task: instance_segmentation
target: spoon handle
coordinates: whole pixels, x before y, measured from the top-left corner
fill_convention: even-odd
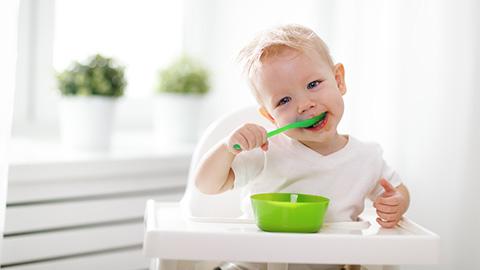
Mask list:
[[[267,138],[269,138],[273,136],[277,135],[283,132],[296,127],[297,126],[296,123],[292,123],[285,126],[274,130],[267,133]],[[232,147],[237,150],[241,150],[241,146],[238,144],[236,144]]]
[[[321,114],[315,117],[301,121],[288,124],[280,128],[274,130],[267,133],[267,138],[269,138],[276,135],[293,128],[307,127],[312,125],[315,123],[320,121],[324,119],[326,115],[325,111],[324,113]],[[241,146],[238,144],[236,144],[232,147],[237,150],[241,150]]]

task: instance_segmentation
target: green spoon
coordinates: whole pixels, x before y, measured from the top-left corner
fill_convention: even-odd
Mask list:
[[[297,128],[302,128],[309,127],[313,125],[318,122],[322,121],[325,117],[327,112],[323,112],[323,113],[319,115],[312,118],[292,123],[289,124],[280,128],[274,130],[267,133],[267,138],[269,138],[273,136],[281,133],[290,129]],[[232,147],[237,150],[241,150],[241,146],[238,144],[236,144]]]

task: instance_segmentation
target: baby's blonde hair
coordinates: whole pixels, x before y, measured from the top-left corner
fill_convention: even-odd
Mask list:
[[[311,50],[319,54],[333,69],[334,65],[327,46],[323,40],[312,30],[304,26],[293,24],[290,24],[272,28],[260,33],[246,46],[239,53],[238,59],[243,65],[243,72],[255,97],[260,104],[262,104],[258,91],[254,82],[254,76],[262,64],[262,61],[270,57],[277,55],[286,48],[290,48],[304,53],[307,50]]]

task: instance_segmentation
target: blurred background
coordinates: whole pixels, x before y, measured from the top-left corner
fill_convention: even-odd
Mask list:
[[[182,195],[192,151],[200,135],[212,121],[233,110],[254,103],[236,60],[239,50],[258,32],[266,28],[287,23],[297,23],[312,28],[329,46],[334,61],[345,64],[347,89],[345,113],[339,130],[367,141],[376,141],[383,146],[385,160],[400,173],[411,194],[411,205],[407,216],[441,236],[440,264],[432,266],[404,265],[402,269],[480,269],[480,216],[478,192],[480,188],[479,156],[480,148],[480,71],[480,3],[474,0],[340,1],[299,0],[295,1],[226,1],[82,0],[21,0],[18,7],[15,94],[11,147],[11,161],[2,260],[1,267],[15,269],[70,269],[101,265],[118,269],[145,269],[147,265],[140,253],[144,199],[152,197],[167,201],[177,201]],[[66,143],[62,126],[63,116],[70,114],[61,110],[63,97],[59,90],[58,74],[71,68],[74,61],[84,62],[98,54],[113,60],[124,73],[125,87],[112,110],[94,116],[113,114],[108,147],[93,150]],[[185,54],[194,59],[197,66],[208,73],[208,91],[196,95],[203,97],[181,105],[159,103],[163,71]],[[175,123],[189,123],[183,130],[174,130]],[[49,250],[41,247],[56,240],[59,244]],[[116,209],[127,209],[123,213],[112,214]],[[180,138],[184,133],[194,134],[187,138]],[[67,120],[74,125],[82,121]],[[158,112],[159,106],[168,110]]]

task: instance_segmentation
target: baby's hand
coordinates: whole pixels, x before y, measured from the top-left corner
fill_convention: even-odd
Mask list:
[[[387,228],[392,228],[399,222],[403,215],[406,210],[408,204],[407,199],[403,196],[401,192],[397,191],[387,180],[381,178],[380,183],[383,187],[385,191],[379,196],[374,201],[373,205],[376,209],[376,212],[378,216],[376,220],[382,227]]]
[[[260,146],[264,151],[268,151],[267,131],[261,126],[254,124],[247,123],[242,126],[231,133],[227,140],[227,149],[235,155],[242,151],[251,150]],[[234,145],[238,144],[241,148],[241,150],[235,149]]]

